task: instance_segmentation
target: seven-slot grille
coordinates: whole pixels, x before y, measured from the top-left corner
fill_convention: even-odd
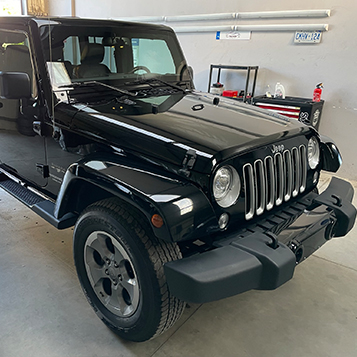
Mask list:
[[[267,156],[263,159],[258,159],[252,164],[248,163],[243,166],[243,174],[245,189],[245,217],[248,221],[256,215],[262,214],[265,210],[269,210],[296,196],[300,193],[304,192],[306,188],[307,166],[306,147],[303,145],[285,151],[276,153],[272,156]]]

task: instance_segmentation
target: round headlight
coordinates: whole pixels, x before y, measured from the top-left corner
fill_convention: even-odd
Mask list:
[[[312,137],[308,142],[308,162],[311,169],[315,169],[319,163],[320,157],[320,153],[319,144],[316,138],[314,137]]]
[[[234,204],[238,198],[240,193],[241,185],[239,176],[236,170],[231,166],[222,166],[216,173],[214,177],[213,184],[213,194],[216,201],[221,207],[226,208]]]

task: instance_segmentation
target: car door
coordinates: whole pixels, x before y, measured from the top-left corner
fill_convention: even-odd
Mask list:
[[[31,82],[32,93],[31,98],[21,99],[8,99],[0,98],[0,167],[19,176],[25,180],[39,186],[45,186],[47,183],[46,175],[41,168],[46,164],[45,149],[45,138],[36,134],[33,130],[33,122],[39,119],[41,111],[38,99],[38,89],[34,67],[34,56],[29,36],[25,26],[16,28],[10,22],[7,27],[5,22],[0,29],[0,72],[24,72],[28,74]]]

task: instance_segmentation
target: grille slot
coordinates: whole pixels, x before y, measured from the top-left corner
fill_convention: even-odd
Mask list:
[[[292,164],[290,151],[286,150],[285,150],[283,154],[284,162],[284,171],[285,175],[284,180],[285,178],[284,185],[284,200],[287,201],[291,198],[292,188],[293,173],[292,170]]]
[[[307,166],[306,153],[306,149],[304,145],[287,150],[282,153],[277,153],[273,156],[266,156],[264,160],[258,159],[252,164],[245,164],[243,168],[243,176],[245,188],[245,218],[248,220],[254,217],[254,215],[260,215],[266,210],[270,210],[275,206],[279,205],[305,191],[306,187]]]
[[[302,167],[301,182],[300,189],[300,193],[304,192],[306,188],[307,170],[307,161],[306,159],[302,159],[301,162]],[[306,147],[303,145],[299,146],[300,158],[306,158]]]
[[[254,179],[253,168],[251,164],[246,164],[243,168],[244,183],[245,191],[245,216],[247,220],[253,218],[255,211],[255,196]]]
[[[269,156],[265,158],[265,163],[266,183],[266,207],[268,211],[274,207],[275,195],[275,175],[274,162],[272,157],[270,156]]]
[[[284,187],[284,179],[285,175],[283,161],[282,155],[280,153],[276,153],[274,157],[275,169],[276,173],[275,177],[276,177],[275,183],[276,189],[276,194],[275,201],[276,205],[280,205],[283,201]]]
[[[257,160],[254,164],[255,188],[256,186],[256,211],[257,215],[259,215],[263,213],[265,209],[265,200],[266,196],[265,189],[266,188],[265,183],[265,174],[264,165],[262,161],[261,160]]]
[[[292,150],[292,167],[293,173],[292,171],[293,178],[292,187],[293,191],[292,192],[292,196],[295,197],[298,195],[301,185],[301,178],[300,174],[301,170],[301,162],[298,149],[295,146]]]

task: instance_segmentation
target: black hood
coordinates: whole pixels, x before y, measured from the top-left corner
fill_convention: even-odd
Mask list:
[[[140,155],[153,160],[181,166],[187,156],[187,152],[197,157],[192,170],[200,172],[210,172],[216,163],[243,152],[281,140],[308,131],[308,127],[303,125],[297,121],[273,114],[248,104],[241,103],[228,99],[220,99],[218,105],[213,104],[214,95],[195,93],[185,95],[177,93],[171,96],[155,97],[145,99],[127,98],[103,104],[75,105],[79,109],[72,121],[72,129],[105,141],[114,146]]]

